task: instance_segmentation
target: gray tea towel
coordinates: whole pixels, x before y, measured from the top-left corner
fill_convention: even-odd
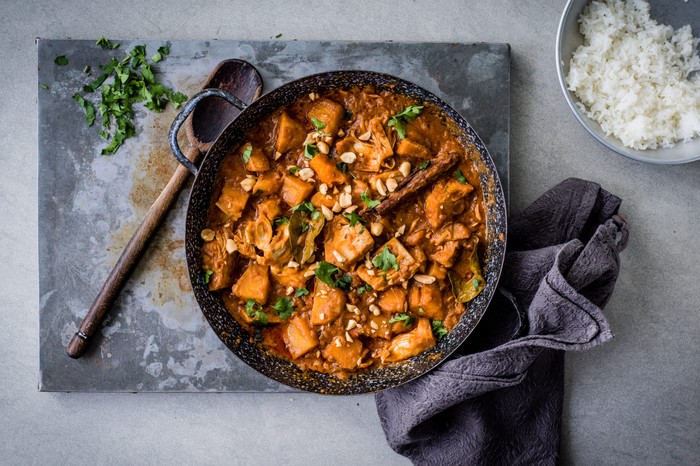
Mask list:
[[[412,382],[377,393],[376,401],[380,419],[390,446],[417,464],[452,465],[556,465],[558,457],[564,378],[564,350],[587,350],[610,340],[613,336],[601,309],[610,298],[619,270],[619,254],[626,246],[627,232],[625,221],[616,214],[621,200],[594,183],[578,179],[568,179],[547,192],[522,213],[510,221],[506,259],[497,294],[475,331],[455,354],[431,372]]]

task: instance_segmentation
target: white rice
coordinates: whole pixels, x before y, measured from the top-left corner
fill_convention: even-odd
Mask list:
[[[574,53],[570,63],[570,70],[566,79],[569,89],[574,92],[580,101],[579,106],[585,114],[599,123],[606,134],[615,136],[626,146],[638,149],[654,149],[658,147],[670,147],[680,141],[688,141],[700,134],[700,71],[689,76],[691,71],[700,69],[700,58],[695,50],[699,40],[693,38],[690,25],[674,31],[672,27],[659,24],[649,16],[649,4],[642,0],[604,0],[591,2],[584,10],[579,20],[584,42]]]

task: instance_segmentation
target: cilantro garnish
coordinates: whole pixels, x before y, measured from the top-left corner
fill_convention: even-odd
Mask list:
[[[63,66],[68,65],[69,61],[67,57],[64,55],[60,55],[62,56],[57,56],[54,61],[55,64],[59,66]]]
[[[479,289],[480,282],[479,281],[477,278],[473,278],[471,282],[475,291],[478,291]]]
[[[290,166],[289,168],[289,172],[293,175],[295,175],[300,169],[298,167],[294,166]]]
[[[157,52],[151,59],[154,63],[158,63],[158,62],[162,61],[165,56],[169,55],[169,48],[165,46],[162,46],[158,48]]]
[[[404,326],[404,328],[408,327],[414,321],[413,317],[407,314],[403,313],[401,313],[391,318],[388,322],[390,323],[403,322]]]
[[[317,146],[314,144],[307,144],[305,145],[304,146],[304,156],[309,159],[313,159],[318,153],[319,152]]]
[[[210,280],[211,275],[214,273],[213,270],[206,270],[205,273],[205,284],[208,284]]]
[[[314,272],[317,278],[329,286],[344,289],[350,289],[351,279],[347,274],[340,275],[339,273],[340,269],[337,267],[325,261],[319,261],[317,267]]]
[[[391,117],[387,124],[387,126],[395,128],[400,139],[404,139],[406,134],[405,127],[406,123],[414,120],[420,113],[423,107],[424,106],[408,106],[398,114]]]
[[[263,309],[262,308],[262,306],[255,300],[251,298],[250,298],[246,300],[245,308],[246,312],[250,315],[252,315],[254,311]]]
[[[280,217],[276,217],[273,221],[273,225],[276,226],[284,225],[289,223],[289,218],[284,216],[278,216]]]
[[[427,168],[430,164],[431,162],[429,160],[422,163],[416,167],[420,170],[423,170]]]
[[[377,200],[373,200],[370,196],[369,194],[369,190],[364,191],[366,192],[361,193],[360,197],[363,202],[364,202],[368,209],[372,209],[379,205],[381,202]]]
[[[308,289],[307,289],[304,287],[300,288],[298,288],[294,296],[296,297],[300,297],[306,295],[310,294],[309,293]]]
[[[247,164],[249,161],[253,150],[252,145],[249,144],[242,153],[241,156],[244,163]]]
[[[101,48],[106,49],[115,49],[119,47],[121,45],[118,43],[113,43],[107,39],[103,36],[101,36],[101,38],[96,41],[96,45],[99,45]]]
[[[313,205],[310,201],[305,201],[298,205],[294,206],[289,210],[292,212],[297,212],[295,211],[303,212],[312,213],[315,209]]]
[[[285,296],[285,297],[278,298],[274,305],[271,306],[275,311],[278,316],[282,319],[288,319],[294,311],[294,306],[291,298]]]
[[[101,151],[102,155],[110,155],[116,152],[125,140],[135,135],[137,131],[132,121],[135,115],[134,104],[140,102],[149,110],[161,113],[170,102],[175,109],[187,100],[187,95],[174,91],[157,82],[155,75],[147,58],[145,45],[137,45],[120,61],[113,57],[107,63],[100,66],[102,73],[90,83],[82,87],[83,93],[90,93],[102,89],[95,105],[101,116],[102,129],[100,135],[107,134],[111,142]],[[115,49],[120,44],[114,44],[103,37],[96,44],[106,49]],[[86,106],[77,99],[74,100],[87,112]],[[82,70],[87,73],[91,70],[87,67]],[[111,77],[113,82],[104,83]]]
[[[340,172],[344,174],[347,173],[348,167],[346,163],[344,162],[338,162],[340,163],[336,163],[336,167]]]
[[[312,123],[316,129],[316,130],[320,130],[324,129],[327,125],[322,121],[314,117],[312,117],[311,120]]]
[[[385,246],[381,253],[375,256],[372,261],[373,265],[383,271],[388,271],[393,267],[396,271],[400,268],[395,255],[389,251],[388,247]]]
[[[282,33],[278,33],[280,34],[275,35],[275,38],[281,38],[283,34]]]
[[[41,83],[40,88],[48,90],[50,88],[47,86],[42,84]]]
[[[349,220],[349,226],[354,226],[358,224],[359,223],[364,225],[365,221],[360,215],[358,215],[355,211],[348,213],[347,212],[342,214],[345,218]]]
[[[438,340],[440,340],[445,337],[448,333],[448,331],[444,326],[442,322],[438,320],[433,320],[431,324],[432,331],[435,336]]]
[[[373,287],[371,285],[367,284],[364,285],[357,289],[357,295],[360,296],[364,293],[369,291],[373,290]]]
[[[467,180],[462,173],[460,169],[459,169],[454,172],[455,179],[456,178],[459,183],[465,185],[467,184]]]
[[[78,94],[73,95],[73,99],[76,100],[85,113],[85,119],[88,126],[92,126],[96,118],[95,109],[93,105],[90,101],[86,101],[83,97]]]

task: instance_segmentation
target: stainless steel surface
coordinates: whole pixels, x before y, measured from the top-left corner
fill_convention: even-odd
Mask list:
[[[570,60],[573,53],[583,42],[583,37],[579,31],[578,19],[581,13],[590,0],[569,0],[564,8],[559,24],[555,49],[557,73],[560,85],[569,106],[574,115],[581,125],[600,143],[619,154],[635,160],[657,164],[675,164],[695,161],[700,159],[700,137],[686,143],[677,143],[674,147],[644,150],[637,150],[624,146],[620,140],[613,136],[606,135],[597,122],[585,115],[577,105],[578,99],[573,92],[569,91],[565,82],[565,78],[569,71]],[[690,1],[683,2],[678,0],[650,0],[651,8],[651,17],[662,24],[669,24],[677,28],[690,23],[695,37],[700,37],[700,8],[696,2]]]

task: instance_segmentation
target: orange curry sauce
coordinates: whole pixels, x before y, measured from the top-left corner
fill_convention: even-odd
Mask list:
[[[266,349],[307,369],[344,376],[404,360],[434,346],[460,320],[468,302],[484,287],[479,261],[485,233],[484,201],[471,147],[465,147],[450,133],[436,111],[401,95],[367,87],[306,96],[270,114],[223,160],[214,188],[207,229],[203,230],[202,264],[210,289],[220,294],[227,309]],[[460,163],[382,218],[374,212],[375,204],[400,190],[403,182],[443,153],[460,153]]]

